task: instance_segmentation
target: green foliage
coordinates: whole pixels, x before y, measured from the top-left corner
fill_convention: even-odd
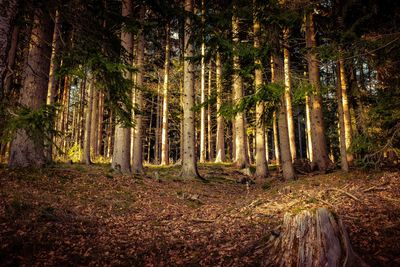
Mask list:
[[[81,161],[83,154],[83,153],[82,149],[78,143],[74,143],[74,145],[69,149],[67,153],[68,157],[68,159],[72,161],[73,163],[77,163]]]
[[[38,142],[44,141],[44,145],[49,145],[53,143],[51,138],[54,136],[61,136],[61,133],[55,129],[54,124],[56,113],[60,109],[60,105],[45,105],[37,110],[33,110],[27,107],[19,106],[15,109],[7,108],[7,114],[3,132],[2,131],[1,139],[4,141],[9,141],[13,139],[19,130],[24,130],[30,138]]]

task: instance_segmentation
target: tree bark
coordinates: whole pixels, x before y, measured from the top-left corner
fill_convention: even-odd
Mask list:
[[[25,66],[23,72],[23,80],[20,98],[20,104],[33,110],[36,111],[43,107],[46,103],[48,76],[50,67],[52,28],[52,24],[50,14],[38,8],[34,13],[34,21],[30,39],[30,45]],[[46,160],[44,150],[44,138],[42,134],[36,133],[29,133],[24,129],[19,129],[17,134],[11,145],[9,166],[14,167],[21,167],[34,166],[39,167],[44,165]]]
[[[142,90],[143,90],[144,64],[144,29],[143,27],[146,8],[142,4],[140,11],[140,22],[142,26],[138,34],[137,55],[137,68],[138,70],[136,78],[136,105],[139,112],[135,114],[134,140],[134,146],[132,168],[132,172],[135,173],[140,174],[144,172],[143,165],[143,116],[142,114],[144,105],[143,102]]]
[[[278,120],[279,134],[280,161],[280,165],[282,169],[284,179],[288,180],[292,180],[296,178],[293,165],[291,156],[289,136],[288,131],[287,116],[287,112],[285,96],[283,95],[281,100],[281,104],[279,108],[279,116]],[[275,65],[275,82],[280,83],[284,83],[284,66],[283,59],[278,56],[274,56],[273,61]]]
[[[284,95],[287,112],[287,118],[289,138],[291,156],[293,161],[297,160],[296,159],[296,152],[295,133],[293,113],[292,100],[292,92],[290,72],[290,63],[289,40],[289,30],[286,26],[283,31],[283,43],[284,65],[284,75],[285,93]]]
[[[211,161],[214,159],[213,141],[212,126],[211,105],[212,104],[208,103],[207,112],[207,135],[208,133],[207,140],[208,160]],[[208,99],[210,99],[212,95],[212,76],[213,64],[211,59],[210,58],[209,64],[208,83]]]
[[[185,0],[184,5],[184,9],[186,14],[185,18],[184,37],[184,77],[183,100],[183,147],[182,168],[181,177],[187,179],[200,178],[197,168],[195,145],[195,121],[193,108],[194,106],[194,67],[189,58],[193,56],[193,47],[192,38],[193,34],[192,30],[193,24],[190,15],[193,14],[193,0]]]
[[[86,80],[87,94],[88,95],[87,100],[87,105],[85,109],[85,120],[84,135],[83,156],[83,157],[82,161],[87,165],[91,164],[91,156],[90,158],[91,152],[90,146],[91,142],[91,134],[92,128],[91,126],[93,102],[93,97],[94,93],[93,82],[90,74],[89,74]]]
[[[20,29],[20,27],[14,25],[11,40],[10,48],[8,52],[7,63],[7,68],[4,74],[4,78],[3,83],[4,85],[2,90],[0,89],[0,97],[3,92],[4,97],[11,93],[11,87],[13,79],[15,76],[15,61],[17,54],[18,40]],[[0,82],[0,88],[2,84]]]
[[[312,142],[311,125],[310,98],[309,94],[307,93],[305,96],[305,100],[306,118],[306,125],[307,143],[307,155],[310,162],[313,162],[313,155]]]
[[[161,110],[162,113],[162,109],[160,109],[160,84],[161,82],[159,76],[159,74],[156,75],[158,75],[157,92],[157,97],[156,114],[156,118],[155,137],[155,149],[154,153],[155,163],[158,164],[160,163],[160,159],[159,155],[160,155],[159,151],[160,147],[159,142],[160,144],[160,110]]]
[[[102,152],[103,136],[103,129],[104,111],[104,96],[103,92],[99,92],[99,106],[98,111],[99,109],[98,121],[98,125],[97,144],[97,154],[103,154],[104,157],[104,153]]]
[[[233,91],[233,100],[234,104],[238,104],[240,100],[242,100],[244,96],[242,82],[242,78],[239,72],[241,68],[240,63],[240,59],[238,53],[238,48],[240,40],[239,37],[239,23],[238,12],[236,4],[233,5],[232,25],[233,59],[232,89]],[[249,161],[246,143],[246,134],[245,129],[246,129],[244,116],[245,116],[244,112],[239,112],[235,117],[235,158],[235,164],[239,169],[249,167]]]
[[[48,85],[47,98],[47,104],[52,106],[55,102],[56,92],[56,76],[55,74],[58,68],[58,64],[57,57],[59,52],[60,42],[59,35],[60,21],[60,17],[58,9],[56,12],[55,19],[55,23],[53,32],[52,45],[52,49],[50,63],[49,81]]]
[[[348,96],[348,88],[345,69],[345,62],[342,54],[342,50],[339,48],[339,63],[338,61],[339,67],[339,77],[341,93],[341,99],[343,111],[344,129],[345,137],[345,141],[347,160],[349,165],[352,165],[354,157],[353,155],[349,150],[352,143],[352,135],[353,135],[351,119],[349,103]]]
[[[337,93],[338,110],[339,126],[339,137],[340,151],[341,165],[341,169],[346,172],[348,172],[349,168],[347,159],[346,144],[345,139],[346,141],[345,130],[344,114],[343,109],[342,90],[340,81],[338,78]],[[340,62],[338,65],[338,72],[340,76]]]
[[[200,162],[203,163],[206,161],[206,112],[204,104],[205,100],[205,70],[206,66],[205,61],[205,38],[204,34],[205,14],[205,4],[204,0],[202,0],[201,3],[201,19],[203,30],[202,36],[201,51],[201,93],[200,91],[201,97],[201,110],[200,133]]]
[[[268,242],[265,256],[262,266],[304,266],[317,267],[321,266],[334,267],[340,266],[351,267],[355,266],[362,267],[368,266],[353,250],[346,230],[341,219],[336,217],[325,208],[319,208],[315,211],[305,210],[296,215],[292,215],[288,213],[285,214],[281,233],[277,236],[272,236]]]
[[[92,159],[94,159],[98,154],[97,143],[98,145],[98,125],[99,105],[99,91],[94,89],[92,103],[91,123],[90,128],[91,126],[91,132],[90,145],[92,152]]]
[[[113,149],[112,168],[123,173],[130,173],[130,128],[126,127],[118,123],[115,128],[115,136]],[[130,53],[132,53],[133,47],[133,41],[132,34],[129,32],[122,31],[121,36],[121,43],[124,49]],[[123,0],[122,7],[122,16],[128,17],[132,16],[132,5],[131,0]],[[132,79],[132,73],[128,72],[124,74],[126,79]]]
[[[169,66],[170,62],[169,58],[170,48],[170,27],[167,22],[166,31],[166,35],[165,54],[164,73],[163,96],[163,104],[162,127],[162,139],[161,165],[169,165],[169,149],[168,126],[168,97],[169,75]]]
[[[13,30],[13,23],[17,13],[18,9],[18,0],[1,0],[0,3],[1,16],[0,17],[0,94],[2,94],[5,79],[8,72],[7,69],[7,59],[12,35],[11,33]]]
[[[215,162],[222,162],[226,161],[225,147],[224,138],[224,118],[219,113],[220,109],[222,105],[222,69],[220,52],[218,51],[217,50],[216,59],[216,78],[217,100],[217,126],[216,149],[216,157]]]
[[[308,50],[307,59],[308,63],[309,79],[310,83],[313,87],[313,91],[311,95],[311,125],[313,152],[313,158],[319,170],[326,171],[331,164],[327,151],[325,133],[322,110],[322,98],[320,84],[320,80],[316,50],[316,42],[313,15],[311,11],[306,14],[306,46]]]
[[[259,178],[264,178],[268,176],[268,167],[266,159],[265,136],[264,109],[264,103],[260,101],[257,103],[256,108],[256,153],[255,157],[256,165],[256,171],[255,175]],[[258,10],[257,1],[253,0],[253,25],[254,43],[254,47],[256,50],[255,65],[254,84],[255,88],[255,92],[260,91],[263,84],[262,71],[262,65],[261,60],[258,54],[260,51],[260,24],[258,16]]]

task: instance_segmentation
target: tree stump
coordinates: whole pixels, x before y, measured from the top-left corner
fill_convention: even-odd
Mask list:
[[[353,250],[347,233],[341,220],[324,208],[320,208],[314,211],[306,210],[294,216],[287,213],[285,214],[281,232],[275,231],[268,242],[267,254],[262,266],[314,266],[312,267],[326,266],[330,267],[337,266],[368,266]]]

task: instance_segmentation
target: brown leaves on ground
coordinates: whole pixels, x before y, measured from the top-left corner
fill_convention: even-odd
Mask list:
[[[400,173],[381,173],[367,174],[359,172],[348,174],[337,173],[307,177],[303,176],[297,181],[283,182],[273,177],[261,184],[240,184],[236,182],[240,175],[234,168],[228,165],[207,164],[200,167],[200,172],[208,181],[183,181],[178,178],[179,167],[147,167],[147,178],[124,176],[109,172],[107,165],[87,167],[81,165],[63,166],[59,165],[42,170],[13,170],[4,167],[0,169],[0,265],[25,265],[29,266],[58,265],[72,265],[185,266],[189,265],[212,266],[257,266],[261,262],[267,239],[278,230],[285,212],[297,212],[303,209],[326,206],[342,217],[348,228],[354,248],[372,266],[395,266],[400,264],[398,237],[400,233],[400,186]]]

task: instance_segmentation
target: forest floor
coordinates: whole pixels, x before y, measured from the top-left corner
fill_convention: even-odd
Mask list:
[[[285,212],[296,213],[303,209],[325,206],[340,216],[347,227],[354,250],[372,266],[400,266],[400,172],[367,172],[356,171],[346,174],[338,171],[328,174],[301,176],[295,181],[285,182],[280,180],[277,173],[265,181],[252,184],[236,183],[244,176],[230,165],[204,164],[199,167],[200,174],[208,181],[183,181],[178,178],[179,166],[166,167],[146,166],[146,177],[135,177],[112,173],[108,165],[97,165],[91,166],[58,164],[41,170],[15,170],[0,166],[0,266],[75,266],[80,265],[105,266],[258,266],[262,262],[267,240],[278,228]]]

